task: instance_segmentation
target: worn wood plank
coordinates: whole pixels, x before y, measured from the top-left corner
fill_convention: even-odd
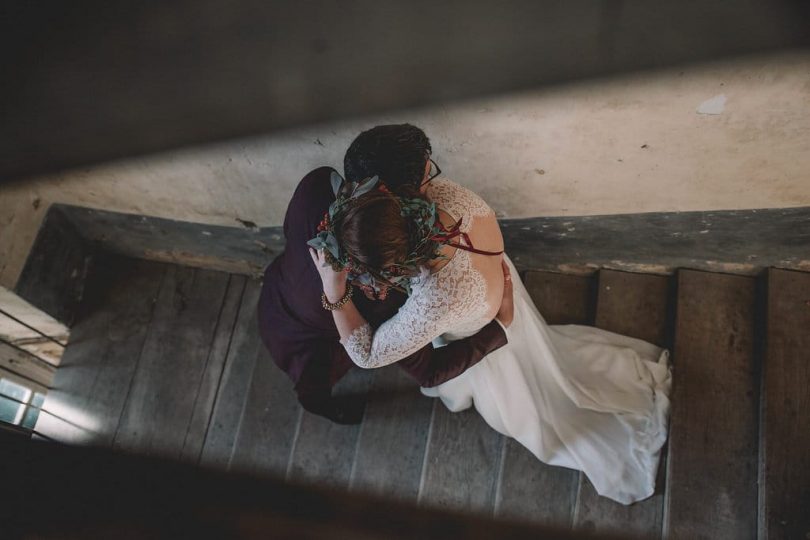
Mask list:
[[[768,274],[766,354],[763,369],[762,447],[763,453],[760,457],[760,537],[773,540],[810,538],[810,430],[807,425],[810,414],[810,273],[771,269]]]
[[[200,463],[209,467],[225,468],[229,466],[240,423],[243,416],[256,360],[261,346],[261,341],[258,333],[257,306],[262,284],[256,281],[248,281],[245,288],[227,356],[216,396],[213,410],[209,422],[200,458]]]
[[[547,324],[593,324],[595,309],[595,281],[593,276],[584,276],[535,271],[526,271],[524,279],[526,288]]]
[[[82,310],[86,315],[73,327],[70,340],[54,378],[53,385],[46,398],[36,427],[43,435],[63,442],[102,445],[111,444],[120,420],[132,379],[137,367],[166,267],[162,264],[104,255],[96,260]]]
[[[92,246],[83,239],[80,230],[58,209],[50,209],[46,214],[16,285],[15,294],[67,326],[72,326],[79,315],[79,307],[82,302],[87,275],[93,255]]]
[[[4,342],[0,342],[0,369],[6,370],[22,377],[36,382],[48,388],[52,383],[55,372],[55,368],[50,364],[35,357],[24,349],[16,347]]]
[[[544,464],[515,440],[508,439],[504,448],[503,465],[495,512],[497,516],[524,519],[566,527],[570,526],[575,502],[578,476],[576,471]],[[593,276],[578,276],[548,272],[528,271],[525,276],[526,287],[538,309],[549,324],[590,324],[593,320],[594,306],[594,295]]]
[[[416,501],[422,472],[433,406],[433,401],[421,395],[416,381],[396,366],[389,366],[375,371],[373,384],[366,410],[359,440],[355,467],[350,482],[350,487],[355,490],[379,494],[398,499]]]
[[[179,457],[194,409],[196,395],[204,373],[229,279],[228,274],[171,266],[166,274],[138,366],[114,442],[114,447],[142,453]]]
[[[299,430],[288,473],[288,478],[329,485],[338,488],[348,488],[350,478],[356,454],[360,425],[341,425],[303,410]],[[372,382],[373,370],[353,369],[336,386],[333,391],[337,395],[367,394]]]
[[[302,411],[294,392],[292,382],[275,364],[266,348],[260,347],[252,378],[244,413],[235,442],[231,462],[231,469],[262,475],[271,474],[284,479],[288,467],[296,434]]]
[[[195,463],[199,461],[217,393],[221,380],[225,363],[231,343],[246,283],[246,277],[232,275],[229,280],[212,344],[200,384],[196,390],[196,396],[191,419],[188,425],[181,453],[181,460]]]
[[[743,539],[756,537],[758,412],[758,370],[754,337],[755,279],[748,277],[683,270],[678,273],[677,315],[674,353],[676,370],[674,375],[663,536],[675,538]]]
[[[434,400],[434,411],[419,497],[420,504],[432,506],[472,511],[491,514],[494,510],[504,437],[488,426],[480,415],[472,408],[456,413],[451,412],[438,400]]]
[[[603,216],[551,216],[499,220],[507,252],[519,270],[594,274],[597,266],[627,271],[672,274],[678,267],[756,275],[771,265],[800,269],[807,259],[805,247],[810,243],[810,207],[791,208],[622,214]],[[61,212],[77,229],[87,243],[121,255],[237,273],[260,276],[269,262],[284,249],[284,235],[281,226],[253,228],[197,223],[61,204],[56,204],[48,212]],[[709,234],[701,234],[708,222],[712,223]],[[757,253],[756,260],[748,256]]]
[[[496,517],[511,518],[530,521],[563,528],[570,528],[576,496],[578,477],[577,472],[566,468],[547,465],[541,462],[528,450],[512,438],[506,440],[504,451],[503,465],[495,513]]]
[[[662,347],[670,347],[671,326],[674,316],[674,301],[670,278],[666,276],[625,272],[602,269],[599,274],[595,326],[620,334],[644,340]]]
[[[668,347],[667,331],[670,311],[670,278],[663,276],[601,270],[598,279],[598,297],[595,325],[600,328],[647,341],[663,347]],[[628,507],[599,496],[584,474],[579,474],[579,487],[574,519],[574,527],[582,530],[620,533],[628,537],[657,538],[661,536],[665,466],[660,466],[655,495]]]

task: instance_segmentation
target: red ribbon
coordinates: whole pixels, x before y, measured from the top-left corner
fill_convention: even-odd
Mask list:
[[[437,219],[436,223],[443,234],[434,235],[430,237],[431,240],[446,244],[463,250],[478,254],[492,256],[501,255],[505,251],[494,252],[476,249],[473,245],[467,233],[460,231],[462,220],[460,219],[448,230],[442,222]],[[459,243],[447,242],[447,240],[459,237],[460,235],[466,243],[466,246]]]

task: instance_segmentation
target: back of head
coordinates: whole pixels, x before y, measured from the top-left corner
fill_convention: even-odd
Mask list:
[[[425,166],[432,150],[429,139],[421,129],[409,124],[380,125],[363,132],[354,139],[345,155],[344,162],[344,169],[347,181],[357,181],[376,175],[380,176],[391,190],[401,194],[411,194],[418,190],[425,173]]]
[[[407,258],[410,250],[410,242],[408,224],[406,218],[402,216],[400,204],[392,194],[377,190],[374,190],[359,197],[342,213],[339,223],[336,223],[337,239],[341,246],[358,262],[371,269],[380,270],[393,264],[399,264]]]

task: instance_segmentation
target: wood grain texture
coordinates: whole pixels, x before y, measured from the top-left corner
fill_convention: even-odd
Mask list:
[[[40,386],[48,388],[52,383],[55,372],[55,368],[50,364],[35,357],[30,353],[23,349],[4,342],[0,342],[0,370],[10,372],[31,381],[35,382]]]
[[[499,220],[507,252],[519,270],[543,271],[568,274],[593,275],[597,267],[670,275],[680,267],[755,275],[772,265],[800,269],[807,258],[805,246],[810,245],[810,206],[794,208],[680,212],[658,212],[601,216],[572,216],[538,217]],[[284,249],[284,235],[281,226],[253,228],[196,223],[61,204],[54,204],[48,213],[61,213],[75,228],[87,244],[121,255],[208,269],[260,276],[269,262]],[[712,222],[710,233],[702,234],[706,222]],[[757,253],[757,259],[750,259],[750,253]],[[34,282],[33,290],[42,287]]]
[[[518,443],[510,438],[504,448],[503,465],[495,514],[499,516],[517,518],[567,527],[571,525],[577,488],[578,473],[573,470],[545,465]],[[528,271],[525,277],[526,287],[539,311],[549,324],[589,324],[593,321],[594,303],[593,278],[588,276],[575,276],[548,272]]]
[[[498,483],[503,441],[502,436],[487,425],[481,416],[473,408],[457,413],[450,412],[440,401],[435,400],[433,418],[419,497],[420,504],[437,507],[457,509],[489,514],[493,513]]]
[[[514,439],[508,438],[505,445],[499,492],[495,513],[495,517],[517,519],[565,528],[570,528],[577,491],[578,473],[570,469],[547,465],[538,460],[533,454]]]
[[[352,489],[415,502],[417,498],[428,438],[433,405],[434,401],[421,395],[418,384],[407,374],[395,365],[375,370],[373,383],[358,444],[357,457],[350,484]]]
[[[245,277],[230,275],[212,343],[200,383],[197,388],[192,415],[187,428],[181,452],[181,460],[194,463],[199,462],[218,390],[221,382],[225,364],[236,327],[237,319],[246,285]],[[189,392],[196,390],[190,387]]]
[[[535,217],[499,220],[507,251],[518,269],[551,271],[564,273],[591,274],[598,268],[657,274],[672,274],[682,267],[715,272],[725,272],[755,276],[770,266],[777,265],[783,268],[802,269],[807,260],[807,247],[810,243],[809,206],[795,208],[785,208],[676,212],[652,212],[595,216],[569,216]]]
[[[97,259],[83,309],[87,314],[72,329],[70,342],[64,353],[61,364],[54,377],[53,386],[46,398],[35,429],[46,436],[64,442],[107,446],[112,443],[139,360],[163,277],[167,268],[164,264],[107,256]]]
[[[258,354],[262,346],[259,336],[257,316],[257,306],[262,284],[255,281],[248,281],[242,299],[236,325],[233,331],[219,385],[213,410],[211,414],[200,457],[200,463],[205,466],[227,469],[229,467],[240,424],[244,411]]]
[[[810,418],[810,273],[770,269],[768,274],[766,355],[763,368],[762,453],[760,457],[760,537],[769,540],[803,539],[810,537]]]
[[[664,536],[675,538],[737,540],[756,537],[758,416],[758,362],[754,337],[755,279],[747,277],[682,270],[678,275],[675,358],[664,525]]]
[[[148,454],[179,458],[193,413],[198,389],[203,378],[229,280],[228,274],[171,266],[165,276],[152,320],[114,443],[116,448]]]
[[[284,479],[289,464],[296,433],[303,410],[298,403],[291,380],[276,365],[265,348],[261,345],[255,365],[247,400],[234,447],[231,462],[231,469],[259,475],[272,475]]]
[[[598,279],[598,298],[596,313],[596,327],[644,340],[663,347],[668,346],[667,325],[670,318],[670,277],[601,270]],[[579,474],[579,487],[573,527],[587,531],[620,533],[628,537],[657,538],[661,535],[663,510],[665,467],[660,465],[655,494],[646,500],[627,506],[599,496],[584,474]]]
[[[662,347],[670,347],[669,325],[673,322],[674,312],[671,283],[671,277],[657,275],[633,273],[609,270],[600,270],[598,278],[598,288],[595,326],[620,334],[644,340]]]
[[[591,276],[579,276],[549,272],[527,271],[524,278],[526,288],[547,324],[592,324],[594,319],[595,303],[595,279]]]
[[[64,324],[71,327],[79,316],[79,307],[82,302],[87,274],[91,265],[93,250],[90,244],[84,240],[79,229],[58,209],[51,209],[46,214],[16,285],[15,290],[17,295]]]
[[[360,425],[340,425],[322,417],[303,411],[299,430],[288,473],[290,479],[318,483],[341,489],[348,488],[356,453],[358,437],[360,432]],[[334,395],[366,395],[372,383],[373,370],[352,369],[333,389]]]

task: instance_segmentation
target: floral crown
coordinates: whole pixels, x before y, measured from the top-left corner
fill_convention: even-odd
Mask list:
[[[440,257],[439,249],[448,237],[448,232],[437,218],[436,204],[417,197],[404,197],[391,193],[376,175],[357,182],[348,182],[333,170],[330,179],[335,198],[318,227],[318,234],[306,243],[313,248],[325,251],[326,259],[335,271],[349,270],[348,278],[371,299],[385,299],[390,288],[409,294],[411,279],[421,274],[421,269],[429,260]],[[372,268],[358,261],[340,245],[335,234],[343,213],[361,197],[375,189],[392,195],[399,203],[402,216],[406,218],[409,226],[409,253],[405,260],[383,268]]]

